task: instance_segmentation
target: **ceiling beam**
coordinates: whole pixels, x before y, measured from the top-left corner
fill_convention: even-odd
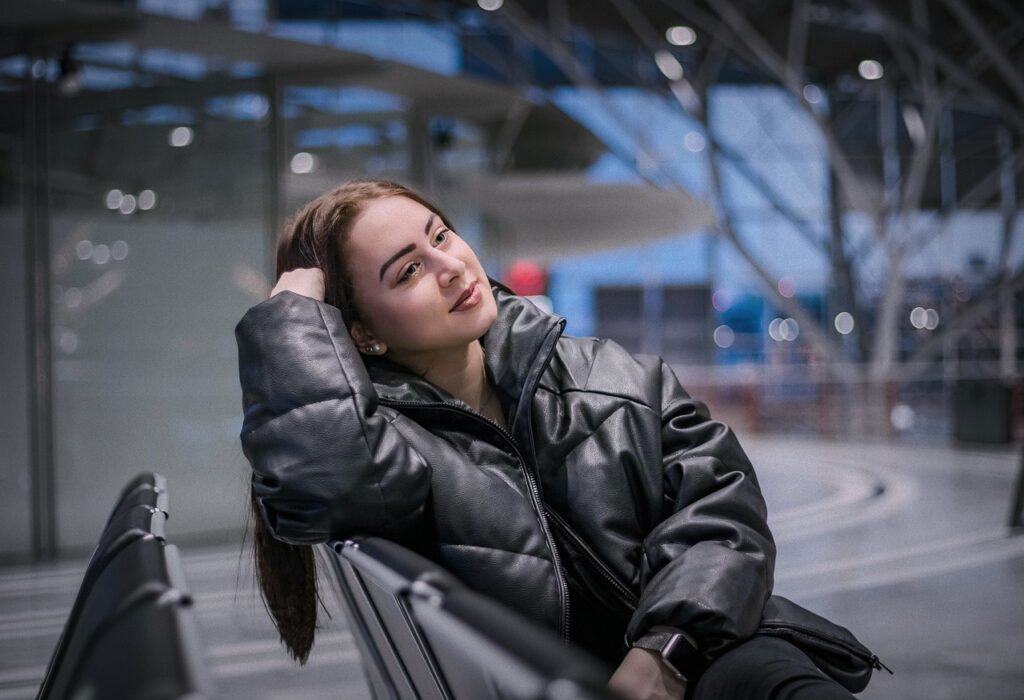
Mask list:
[[[983,51],[987,54],[993,66],[1014,92],[1021,104],[1024,104],[1024,82],[1019,69],[1013,65],[1007,55],[1000,49],[999,45],[988,28],[984,26],[978,18],[962,0],[941,0]]]
[[[526,39],[543,52],[573,83],[576,87],[584,89],[599,101],[605,111],[623,134],[631,134],[633,130],[626,119],[607,97],[597,80],[589,74],[581,62],[564,44],[554,37],[536,22],[512,0],[507,0],[500,17],[511,29]],[[636,164],[640,159],[651,164],[654,172],[660,174],[663,181],[672,182],[671,178],[653,155],[649,154],[638,141],[634,140],[632,145],[635,150],[634,154],[615,153],[625,162]],[[658,187],[661,183],[645,168],[636,167],[637,174],[648,183]],[[611,151],[616,152],[614,144],[604,143]]]
[[[959,61],[935,45],[931,38],[892,14],[882,5],[874,0],[853,0],[851,1],[867,10],[874,11],[883,22],[884,30],[889,33],[894,41],[908,43],[919,52],[928,54],[942,70],[951,79],[979,99],[988,101],[1004,119],[1013,124],[1018,129],[1024,132],[1024,115],[1020,105],[1013,104],[997,91],[986,85],[960,65]]]
[[[806,17],[807,0],[794,0],[790,15],[786,61],[787,73],[790,80],[804,82],[804,69],[808,29],[809,24]]]

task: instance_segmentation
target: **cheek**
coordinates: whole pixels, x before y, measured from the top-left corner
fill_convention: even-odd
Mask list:
[[[463,244],[465,250],[464,259],[467,265],[468,266],[481,271],[483,270],[482,266],[474,251],[467,245]],[[481,281],[486,283],[486,279],[482,279]]]
[[[379,326],[382,334],[397,335],[405,336],[415,331],[417,325],[415,321],[420,315],[416,303],[406,300],[402,303],[382,304],[380,308],[380,321]]]
[[[497,305],[485,276],[478,281],[487,289],[480,312],[465,316],[451,316],[439,301],[436,292],[425,285],[402,295],[383,294],[368,304],[373,327],[377,335],[391,346],[406,349],[420,349],[450,344],[455,339],[468,341],[483,335],[497,317]]]
[[[418,345],[430,340],[443,328],[444,318],[439,318],[442,311],[433,297],[424,290],[413,290],[412,293],[380,301],[374,307],[377,333],[392,345]]]

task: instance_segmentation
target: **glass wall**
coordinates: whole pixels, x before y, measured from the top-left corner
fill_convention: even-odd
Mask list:
[[[364,177],[391,179],[413,187],[437,203],[453,222],[459,234],[473,246],[491,276],[500,278],[500,263],[487,242],[479,204],[461,194],[466,182],[488,167],[485,136],[478,125],[454,117],[421,109],[414,100],[397,93],[351,85],[292,84],[282,86],[282,131],[284,183],[282,216],[287,217],[306,202],[349,178]]]
[[[233,328],[248,307],[265,298],[269,290],[269,224],[273,200],[270,101],[253,79],[226,76],[194,82],[165,75],[178,63],[135,60],[132,67],[104,73],[118,88],[104,91],[97,81],[88,89],[55,94],[49,126],[50,222],[54,404],[56,527],[60,551],[93,547],[118,488],[137,471],[154,470],[167,476],[170,487],[171,528],[177,541],[218,533],[237,533],[243,521],[248,467],[239,445],[241,406]],[[82,55],[100,55],[107,46],[82,47]],[[140,72],[138,65],[155,66],[151,72]]]
[[[0,484],[0,558],[25,558],[31,549],[31,510],[29,396],[29,347],[26,334],[27,314],[27,285],[23,164],[26,144],[24,130],[25,96],[24,83],[28,62],[24,56],[13,56],[0,61],[0,232],[5,244],[0,260],[0,326],[5,336],[0,345]]]
[[[3,262],[3,321],[17,342],[3,345],[3,478],[0,553],[30,553],[33,528],[52,519],[58,553],[83,553],[94,545],[116,493],[128,479],[143,469],[164,473],[170,482],[173,536],[180,542],[237,538],[244,522],[249,466],[240,449],[241,406],[234,327],[248,308],[266,299],[273,282],[273,245],[280,223],[304,203],[350,177],[375,176],[407,182],[437,201],[486,259],[480,207],[455,195],[466,178],[488,166],[485,135],[476,124],[423,107],[404,95],[328,80],[275,79],[253,63],[211,62],[207,57],[109,42],[76,44],[62,57],[50,57],[38,66],[49,109],[36,123],[46,145],[29,160],[47,174],[45,206],[36,207],[43,224],[38,238],[28,238],[20,176],[24,137],[22,74],[10,60],[1,67],[0,221],[11,242]],[[39,510],[33,511],[31,473],[47,471],[45,456],[32,467],[28,295],[32,285],[25,244],[34,239],[49,244],[49,260],[36,273],[50,291],[52,401],[41,412],[53,422],[53,484]]]
[[[305,202],[352,176],[376,176],[408,182],[446,206],[456,225],[476,245],[483,237],[476,208],[451,196],[467,173],[486,166],[482,135],[470,124],[422,110],[401,95],[344,84],[278,83],[249,68],[211,75],[200,56],[158,54],[119,44],[80,44],[75,49],[76,80],[68,81],[58,60],[46,62],[49,111],[41,126],[48,145],[40,159],[49,176],[44,220],[48,229],[53,393],[53,508],[58,552],[79,553],[93,546],[117,491],[133,474],[146,469],[165,474],[170,484],[173,534],[180,541],[236,538],[244,521],[249,467],[240,448],[241,407],[234,326],[249,307],[266,299],[273,282],[273,246],[277,225]],[[5,450],[4,475],[15,485],[6,491],[4,550],[28,550],[31,532],[28,386],[25,252],[12,249],[3,283],[11,288],[4,301],[4,324],[19,329],[21,345],[5,346],[6,400],[13,418],[2,423],[18,446]],[[22,217],[14,175],[21,125],[13,120],[5,126],[2,214],[5,228],[20,232]],[[4,115],[18,115],[16,80],[4,92],[12,107]]]

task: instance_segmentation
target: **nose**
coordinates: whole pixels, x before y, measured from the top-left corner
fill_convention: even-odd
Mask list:
[[[439,284],[443,287],[449,287],[456,278],[464,276],[466,272],[466,264],[462,259],[445,251],[435,249],[435,254],[438,273]]]

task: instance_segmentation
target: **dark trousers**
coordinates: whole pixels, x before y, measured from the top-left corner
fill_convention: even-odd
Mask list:
[[[785,640],[768,636],[756,636],[738,645],[714,660],[695,685],[688,687],[686,700],[850,700],[855,697],[842,686],[821,672],[801,650]]]

